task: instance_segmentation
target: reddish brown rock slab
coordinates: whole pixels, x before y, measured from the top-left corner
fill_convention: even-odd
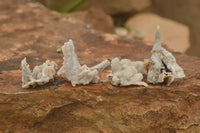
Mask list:
[[[82,86],[73,87],[63,79],[57,76],[54,81],[42,86],[38,86],[34,88],[24,89],[21,88],[21,76],[20,63],[23,58],[27,56],[27,61],[30,65],[31,69],[36,65],[40,65],[47,59],[55,61],[61,67],[62,60],[63,55],[56,52],[56,48],[61,48],[64,42],[71,38],[74,40],[76,51],[80,60],[81,64],[94,65],[107,58],[111,59],[117,56],[134,60],[142,60],[150,57],[151,46],[145,45],[153,42],[142,42],[118,38],[114,35],[99,32],[72,17],[59,14],[48,10],[38,4],[34,4],[26,1],[17,0],[5,0],[0,2],[0,14],[4,17],[0,21],[0,119],[0,132],[66,132],[97,133],[101,132],[110,133],[118,133],[124,132],[131,133],[135,132],[168,133],[198,133],[200,130],[200,72],[200,58],[188,56],[182,54],[173,52],[178,62],[184,69],[186,74],[186,78],[176,80],[169,88],[162,84],[156,85],[150,85],[147,87],[139,87],[135,86],[125,87],[115,87],[109,84],[106,78],[106,74],[110,72],[108,68],[102,75],[101,83]]]

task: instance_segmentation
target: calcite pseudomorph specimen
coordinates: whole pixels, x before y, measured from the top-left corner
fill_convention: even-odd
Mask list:
[[[158,25],[157,29],[154,46],[151,52],[152,54],[151,58],[149,59],[144,60],[144,62],[139,61],[133,62],[127,59],[122,59],[121,61],[117,58],[113,59],[111,63],[112,73],[108,75],[108,77],[112,85],[123,86],[136,85],[140,85],[147,86],[147,83],[143,82],[143,78],[144,76],[145,78],[144,80],[148,82],[149,83],[155,84],[160,83],[165,83],[169,86],[174,80],[176,78],[181,78],[185,77],[185,75],[183,69],[176,63],[176,59],[175,58],[171,53],[161,46],[160,33],[160,28]]]
[[[147,83],[143,82],[143,75],[145,72],[144,66],[144,62],[138,61],[134,62],[127,59],[123,59],[121,60],[118,58],[114,58],[111,63],[111,65],[112,73],[108,74],[108,77],[112,85],[121,86],[137,85],[148,86]]]
[[[157,28],[155,40],[153,48],[151,52],[152,54],[151,58],[148,60],[147,69],[147,81],[150,83],[156,84],[157,83],[161,83],[165,82],[168,86],[173,82],[175,78],[181,78],[185,77],[184,71],[183,70],[177,63],[175,58],[171,53],[161,46],[160,27],[158,26]]]
[[[148,81],[146,82],[154,84],[161,83],[165,83],[169,86],[173,82],[175,78],[181,78],[185,77],[183,69],[177,64],[174,56],[164,48],[161,46],[160,33],[160,28],[158,25],[157,29],[154,46],[151,52],[152,54],[151,58],[143,62],[141,61],[131,61],[127,59],[123,59],[121,60],[118,58],[113,59],[111,64],[112,72],[108,76],[110,81],[112,85],[122,86],[137,85],[148,86],[143,80]],[[74,46],[73,42],[74,41],[70,40],[65,43],[62,49],[64,55],[63,59],[64,59],[63,65],[60,69],[57,74],[60,75],[68,81],[71,82],[72,86],[81,85],[79,84],[85,85],[91,83],[98,83],[100,79],[99,75],[104,69],[110,65],[110,61],[106,60],[97,65],[93,67],[87,67],[87,65],[81,66],[77,57]],[[32,85],[33,86],[37,85],[42,85],[48,82],[52,79],[56,72],[57,64],[48,60],[43,64],[34,68],[33,73],[31,73],[29,66],[26,62],[26,58],[21,62],[22,70],[22,87],[27,88]]]
[[[81,85],[79,84],[85,85],[91,83],[98,83],[100,78],[99,75],[104,69],[110,65],[110,61],[108,60],[106,60],[95,66],[90,68],[85,65],[81,66],[78,59],[76,54],[75,51],[74,45],[72,40],[67,41],[69,42],[64,43],[64,46],[62,47],[62,51],[64,55],[63,59],[64,59],[63,65],[60,69],[57,74],[60,75],[68,81],[71,82],[72,86]]]
[[[57,66],[57,64],[56,63],[52,61],[52,62],[48,60],[46,60],[46,62],[39,66],[35,66],[32,73],[31,72],[29,65],[26,61],[26,58],[25,58],[21,61],[22,75],[22,88],[27,88],[31,86],[35,87],[37,85],[42,85],[49,82],[50,80],[54,79],[54,75],[56,74]]]

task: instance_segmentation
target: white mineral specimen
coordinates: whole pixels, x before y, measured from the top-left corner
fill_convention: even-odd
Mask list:
[[[28,88],[30,86],[36,87],[34,86],[38,85],[42,85],[49,82],[52,78],[53,80],[54,78],[55,73],[56,75],[57,65],[55,62],[52,61],[51,63],[49,60],[46,60],[46,62],[39,66],[35,66],[32,73],[31,72],[29,66],[29,64],[27,64],[26,59],[25,57],[21,62],[22,74],[22,88]]]
[[[78,59],[76,54],[75,51],[74,45],[72,40],[67,41],[69,42],[64,43],[64,45],[62,48],[63,53],[64,55],[63,59],[64,59],[63,65],[60,69],[57,74],[59,75],[63,75],[61,76],[66,79],[66,80],[71,82],[72,86],[75,86],[81,84],[85,85],[91,83],[98,83],[100,78],[99,75],[99,73],[103,71],[104,69],[110,65],[110,61],[108,60],[106,60],[95,66],[90,68],[85,65],[81,66]]]
[[[147,70],[148,71],[147,76],[147,80],[149,83],[153,83],[153,84],[165,82],[168,86],[173,82],[175,78],[181,78],[185,77],[184,71],[183,70],[176,62],[176,60],[174,56],[164,48],[161,46],[160,33],[160,28],[158,25],[157,30],[154,45],[152,51],[152,55],[150,59],[149,60]]]
[[[108,77],[112,85],[121,86],[137,85],[148,86],[145,82],[142,81],[143,77],[143,73],[145,73],[144,64],[143,62],[139,61],[133,62],[127,59],[123,59],[121,60],[118,58],[114,58],[111,63],[111,65],[112,73],[108,74]]]

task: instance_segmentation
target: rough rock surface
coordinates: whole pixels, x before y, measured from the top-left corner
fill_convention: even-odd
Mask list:
[[[148,41],[154,40],[155,37],[154,36],[155,30],[157,25],[160,25],[161,29],[162,37],[162,41],[167,44],[168,47],[175,50],[180,52],[184,52],[188,49],[190,45],[189,34],[189,29],[186,25],[176,22],[172,20],[161,17],[153,13],[140,13],[142,14],[138,14],[132,17],[126,22],[126,26],[129,27],[132,32],[133,35],[135,30],[145,33],[143,35],[143,40]]]
[[[168,88],[164,85],[150,85],[147,87],[138,87],[134,86],[128,87],[117,87],[111,86],[105,77],[110,71],[108,68],[102,75],[102,82],[98,84],[94,84],[83,86],[72,87],[70,83],[65,82],[62,77],[56,77],[54,82],[51,82],[45,85],[34,88],[26,89],[21,89],[21,78],[20,61],[26,56],[31,67],[42,63],[47,59],[54,61],[61,67],[63,55],[56,52],[56,48],[61,48],[64,42],[70,38],[74,39],[77,54],[80,58],[80,63],[92,66],[103,60],[108,58],[112,59],[117,56],[130,59],[134,61],[150,57],[152,46],[147,46],[145,42],[122,39],[110,34],[104,34],[93,29],[71,17],[52,12],[40,5],[31,3],[24,0],[1,0],[0,3],[0,67],[0,132],[51,132],[98,133],[96,132],[117,133],[150,132],[155,133],[159,132],[166,133],[198,133],[200,129],[200,67],[200,59],[196,57],[191,57],[175,52],[173,54],[176,58],[178,63],[185,70],[186,78],[177,80]]]
[[[187,52],[187,53],[191,55],[200,56],[200,19],[199,15],[200,11],[200,1],[198,0],[167,0],[163,1],[159,0],[152,0],[153,4],[152,3],[154,11],[162,16],[170,18],[185,24],[189,26],[190,30],[190,36],[191,46]]]

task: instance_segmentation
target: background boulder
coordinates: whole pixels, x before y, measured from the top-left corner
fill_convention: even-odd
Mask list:
[[[158,14],[164,17],[166,17],[182,23],[188,25],[190,30],[190,40],[191,46],[188,50],[187,53],[191,55],[193,55],[200,56],[200,16],[200,1],[198,0],[170,0],[164,1],[156,0],[152,0],[153,4],[153,10]]]
[[[188,49],[190,45],[189,34],[189,28],[185,25],[174,21],[169,19],[164,18],[152,13],[143,13],[135,15],[129,19],[128,20],[125,25],[127,27],[130,29],[130,36],[136,36],[135,33],[136,35],[135,31],[142,32],[143,34],[143,40],[148,41],[153,41],[155,38],[155,33],[157,25],[160,25],[161,29],[161,34],[162,42],[163,42],[170,48],[183,53]]]

